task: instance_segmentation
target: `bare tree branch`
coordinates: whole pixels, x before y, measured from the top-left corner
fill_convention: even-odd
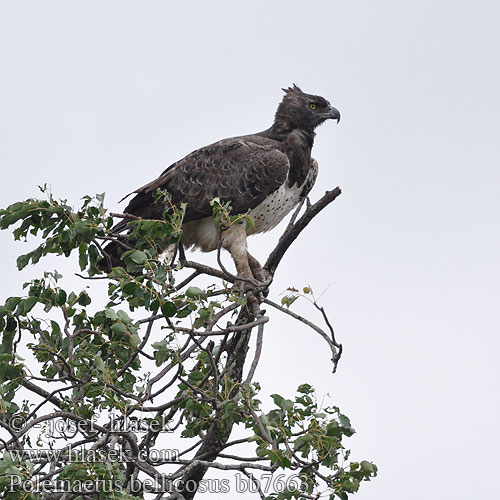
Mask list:
[[[303,215],[293,224],[286,229],[282,236],[281,236],[277,245],[268,258],[264,266],[271,274],[274,274],[281,260],[290,246],[315,216],[336,199],[341,193],[341,189],[337,186],[335,189],[326,192],[324,196],[313,205],[307,208]]]
[[[305,324],[311,328],[318,333],[326,341],[329,346],[332,353],[333,373],[335,373],[342,353],[342,345],[337,343],[334,338],[332,342],[332,340],[321,328],[305,318],[290,310],[275,303],[269,299],[265,299],[264,302],[284,313],[301,322]],[[323,309],[323,316],[326,317],[326,314]],[[329,321],[327,325],[331,328]]]

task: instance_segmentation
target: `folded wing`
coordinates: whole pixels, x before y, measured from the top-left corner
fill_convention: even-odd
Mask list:
[[[155,202],[154,194],[158,188],[165,190],[171,195],[173,204],[187,203],[185,222],[201,219],[212,215],[212,209],[209,202],[218,196],[223,202],[230,202],[234,214],[243,213],[256,207],[269,195],[278,189],[286,181],[289,170],[289,161],[287,155],[278,150],[276,141],[258,136],[247,136],[220,141],[195,151],[166,169],[158,178],[135,191],[136,194],[124,211],[143,218],[161,218],[164,208],[161,204]],[[113,230],[119,231],[125,228],[127,221],[121,221]]]

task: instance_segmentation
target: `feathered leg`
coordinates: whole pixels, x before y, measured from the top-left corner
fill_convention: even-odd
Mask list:
[[[240,224],[235,224],[222,233],[222,247],[229,251],[234,261],[238,276],[243,278],[252,280],[254,278],[249,261],[247,249],[247,235],[244,225]]]
[[[237,272],[237,276],[244,279],[238,286],[243,292],[252,288],[270,284],[272,278],[262,267],[258,260],[251,255],[247,250],[247,236],[245,228],[243,224],[236,224],[222,233],[222,245],[231,255],[235,263]]]

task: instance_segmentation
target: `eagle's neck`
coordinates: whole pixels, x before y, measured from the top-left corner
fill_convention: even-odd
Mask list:
[[[288,179],[290,186],[296,185],[301,186],[305,183],[311,167],[311,150],[313,146],[315,134],[313,129],[306,129],[302,127],[298,127],[279,120],[276,120],[271,128],[262,133],[264,135],[281,143],[281,150],[288,156],[290,163],[290,169]]]
[[[286,142],[291,134],[299,134],[306,140],[304,145],[310,149],[312,149],[314,143],[315,133],[313,128],[296,127],[296,125],[285,122],[287,121],[276,120],[270,128],[265,131],[265,135],[270,138],[282,142]]]

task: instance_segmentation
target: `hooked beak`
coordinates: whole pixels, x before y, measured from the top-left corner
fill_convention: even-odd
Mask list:
[[[336,120],[338,124],[338,121],[339,123],[341,117],[340,113],[335,107],[331,106],[329,106],[329,110],[327,114],[327,118]]]

